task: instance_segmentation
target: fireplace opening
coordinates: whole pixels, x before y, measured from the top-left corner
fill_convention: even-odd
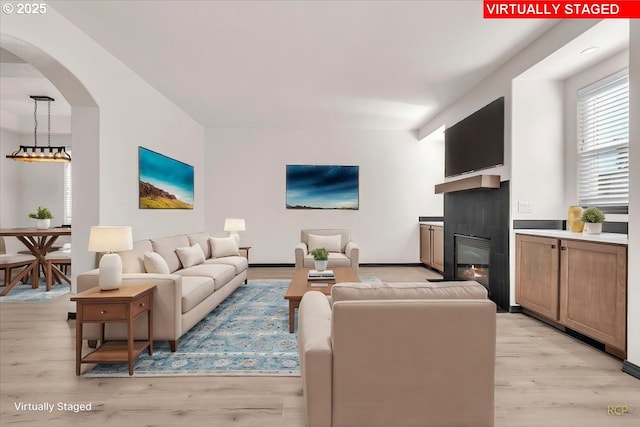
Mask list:
[[[489,279],[490,277],[490,263],[491,243],[490,239],[480,237],[457,234],[454,234],[454,253],[455,267],[454,271],[456,280],[474,280],[486,287],[490,293]]]

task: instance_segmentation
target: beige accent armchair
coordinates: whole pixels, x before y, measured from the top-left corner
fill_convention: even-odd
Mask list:
[[[307,427],[401,427],[434,426],[479,427],[494,426],[494,386],[496,327],[496,305],[487,298],[487,290],[475,281],[432,283],[341,283],[333,286],[331,300],[318,291],[307,292],[302,299],[299,312],[298,345]]]
[[[322,241],[322,238],[340,236],[339,243],[334,247],[326,247],[329,251],[328,268],[343,266],[351,266],[357,273],[359,268],[359,246],[352,241],[350,230],[344,229],[303,229],[301,232],[301,241],[295,248],[295,268],[303,267],[314,268],[314,260],[312,256],[309,252],[314,249],[313,245],[314,241]],[[329,246],[323,244],[321,247]]]

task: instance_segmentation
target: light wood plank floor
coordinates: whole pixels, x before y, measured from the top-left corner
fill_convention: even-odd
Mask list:
[[[304,426],[304,412],[300,378],[246,377],[121,378],[117,379],[87,379],[75,376],[74,353],[75,322],[66,320],[68,297],[48,303],[0,303],[0,425],[41,426],[109,425],[116,426]],[[621,372],[621,361],[571,338],[533,319],[520,314],[498,314],[498,330],[496,372],[496,426],[598,427],[605,426],[640,426],[640,381]],[[364,267],[360,274],[390,281],[424,280],[437,275],[422,267]],[[19,403],[92,403],[92,412],[52,412],[20,411],[14,406]],[[252,268],[250,278],[292,278],[292,268]],[[607,406],[621,404],[629,407],[629,413],[623,416],[607,415]]]

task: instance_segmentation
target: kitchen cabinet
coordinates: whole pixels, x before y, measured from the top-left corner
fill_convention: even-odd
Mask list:
[[[420,224],[420,261],[427,266],[440,272],[444,272],[444,233],[443,226],[434,225]]]
[[[557,323],[560,327],[569,328],[603,343],[606,350],[619,355],[626,353],[627,257],[627,247],[624,245],[547,237],[516,234],[516,302],[533,313]]]

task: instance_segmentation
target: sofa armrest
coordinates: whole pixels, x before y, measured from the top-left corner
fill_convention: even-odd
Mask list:
[[[308,251],[307,243],[301,242],[296,245],[295,250],[295,266],[296,268],[300,268],[304,266],[304,258]]]
[[[359,268],[359,248],[357,244],[350,240],[345,247],[345,253],[347,257],[351,260],[351,267],[357,272]]]
[[[303,392],[305,404],[307,427],[331,427],[332,399],[332,366],[333,360],[331,342],[331,310],[327,296],[320,292],[310,291],[303,296],[299,309],[298,318],[298,343],[301,377],[303,381]]]
[[[159,339],[176,340],[181,336],[182,302],[182,276],[173,274],[129,273],[123,273],[122,278],[122,286],[141,284],[156,284],[156,289],[154,295],[153,311],[154,323],[154,338]],[[77,293],[98,286],[99,269],[77,275]],[[98,328],[94,328],[92,323],[85,326],[84,338],[96,339]],[[135,335],[138,336],[138,330]]]

